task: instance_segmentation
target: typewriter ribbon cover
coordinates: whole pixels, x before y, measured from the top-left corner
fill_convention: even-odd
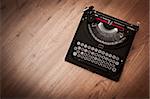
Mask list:
[[[77,30],[74,37],[66,56],[65,59],[67,61],[81,67],[93,72],[101,75],[115,81],[118,81],[123,70],[124,65],[130,49],[134,38],[137,31],[138,31],[139,27],[138,25],[131,24],[103,13],[96,11],[93,6],[92,6],[85,9],[82,17]]]

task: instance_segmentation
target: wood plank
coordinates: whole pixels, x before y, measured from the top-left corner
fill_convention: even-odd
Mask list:
[[[148,98],[149,78],[149,58],[148,54],[149,50],[149,25],[148,20],[149,16],[148,11],[149,13],[149,1],[147,0],[106,0],[75,0],[28,0],[18,1],[19,7],[17,5],[16,1],[12,0],[3,0],[1,9],[2,11],[2,31],[1,35],[2,39],[2,64],[1,68],[2,76],[2,96],[6,97],[35,98],[69,98],[67,99],[76,98],[86,99],[88,98],[92,99],[99,98],[99,99],[104,98],[131,98],[135,97],[142,98]],[[132,47],[126,62],[121,78],[119,82],[115,82],[96,74],[90,72],[86,70],[74,65],[64,61],[64,59],[71,42],[79,23],[80,19],[82,15],[82,9],[89,5],[94,5],[96,9],[105,13],[129,22],[131,23],[135,23],[138,21],[141,23],[139,31],[136,36]]]

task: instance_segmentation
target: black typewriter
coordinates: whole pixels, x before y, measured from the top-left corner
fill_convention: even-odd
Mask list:
[[[78,28],[76,32],[74,37],[67,54],[65,60],[69,62],[77,65],[93,72],[99,74],[115,81],[118,81],[120,77],[126,59],[133,41],[135,35],[139,28],[139,26],[137,25],[130,24],[126,22],[110,16],[100,12],[96,11],[93,6],[91,6],[84,9],[84,13],[82,17]]]

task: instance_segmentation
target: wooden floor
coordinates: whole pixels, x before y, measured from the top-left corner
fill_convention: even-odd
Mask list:
[[[2,60],[1,72],[2,76],[1,78],[2,88],[1,93],[3,97],[8,98],[12,98],[23,99],[21,98],[34,99],[58,98],[67,99],[77,98],[84,99],[106,99],[110,98],[115,99],[115,98],[120,99],[124,98],[129,99],[136,99],[134,98],[143,99],[148,98],[149,92],[148,93],[149,83],[149,67],[148,50],[149,29],[149,25],[148,20],[149,16],[148,11],[149,13],[148,4],[149,0],[1,0],[2,5],[1,5],[0,9],[2,12],[2,31],[1,36],[2,40],[2,54],[1,52]],[[64,61],[65,56],[67,52],[71,42],[79,23],[82,13],[83,8],[90,5],[94,5],[97,10],[129,22],[132,23],[136,23],[138,20],[141,24],[140,29],[135,38],[124,68],[121,78],[119,82],[115,82],[99,75],[90,72],[86,70],[74,65]]]

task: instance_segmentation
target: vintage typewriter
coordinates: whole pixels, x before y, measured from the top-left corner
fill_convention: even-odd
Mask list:
[[[78,28],[71,44],[67,54],[65,60],[69,62],[77,65],[93,72],[99,74],[115,81],[118,81],[120,77],[126,59],[133,41],[135,35],[139,28],[139,26],[137,25],[130,24],[126,22],[110,16],[100,12],[96,11],[93,6],[91,6],[84,9],[84,13],[82,17]]]

